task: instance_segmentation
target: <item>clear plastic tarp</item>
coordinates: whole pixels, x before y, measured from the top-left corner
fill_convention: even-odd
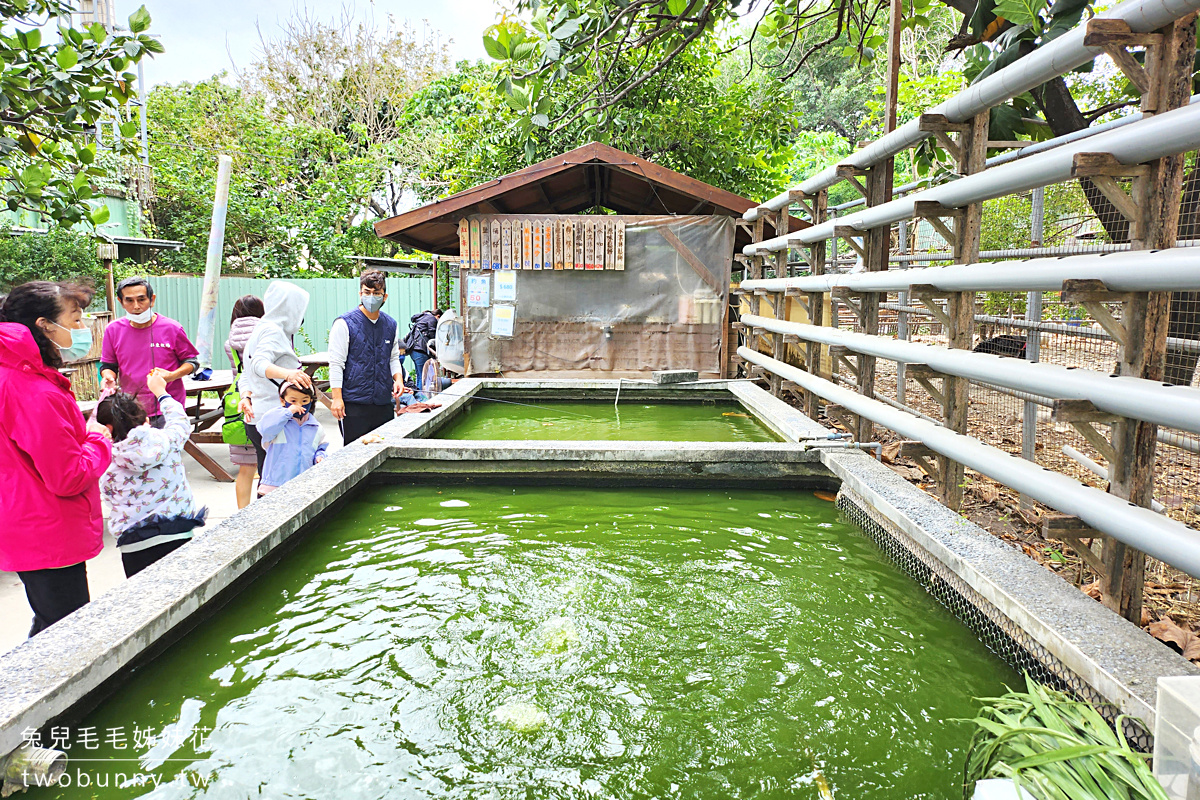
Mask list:
[[[515,302],[496,300],[497,272],[469,268],[461,271],[467,323],[466,342],[467,371],[471,374],[547,371],[643,372],[666,369],[692,369],[710,376],[719,374],[735,234],[734,220],[729,216],[604,217],[625,222],[624,269],[514,270]],[[580,217],[499,215],[472,219],[553,221]],[[506,336],[510,317],[512,334]]]

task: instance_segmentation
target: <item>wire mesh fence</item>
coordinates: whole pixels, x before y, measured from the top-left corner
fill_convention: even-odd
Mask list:
[[[979,261],[991,261],[1113,252],[1131,249],[1137,230],[1103,191],[1089,180],[1083,179],[984,202]],[[1114,336],[1082,305],[1064,301],[1060,292],[982,292],[975,295],[973,350],[1113,375],[1119,370],[1121,350]],[[1108,486],[1108,466],[1103,439],[1077,425],[1054,418],[1052,398],[1031,395],[980,382],[970,382],[967,433],[981,441],[1102,490]],[[1179,430],[1159,429],[1153,492],[1156,511],[1200,529],[1200,436]],[[868,332],[850,305],[856,298],[834,296],[834,323],[842,329],[946,346],[946,332],[932,311],[903,292],[879,293],[878,326]],[[1197,386],[1200,361],[1200,292],[1172,292],[1164,381],[1171,384]],[[936,422],[943,419],[939,380],[913,374],[895,362],[875,359],[874,396]],[[951,244],[930,222],[918,220],[891,227],[890,269],[952,264]],[[1146,566],[1149,589],[1179,621],[1200,622],[1200,583],[1151,558]],[[1190,152],[1186,157],[1180,205],[1179,247],[1200,247],[1200,157]],[[1050,542],[1032,554],[1039,560],[1062,561],[1054,567],[1081,586],[1099,577],[1060,543]],[[863,260],[847,242],[825,244],[827,272],[863,271]],[[843,386],[858,388],[854,354],[834,360],[834,379]],[[799,257],[789,264],[788,274],[807,274],[807,264]],[[1119,323],[1124,305],[1115,303],[1103,306]],[[986,488],[987,480],[968,471],[967,481]],[[1123,191],[1136,192],[1132,179],[1116,181]],[[994,484],[982,492],[989,497],[1005,489]],[[886,431],[878,431],[881,441],[898,438]],[[1101,423],[1094,428],[1107,437],[1109,426]]]

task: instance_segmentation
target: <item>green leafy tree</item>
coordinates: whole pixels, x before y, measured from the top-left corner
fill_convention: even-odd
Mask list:
[[[223,82],[219,76],[202,83],[155,87],[147,104],[153,157],[152,161],[158,197],[152,208],[159,235],[184,242],[183,250],[162,255],[162,265],[169,270],[192,272],[203,270],[215,184],[217,154],[228,153],[234,160],[225,238],[226,260],[232,269],[275,276],[348,273],[355,267],[346,257],[354,253],[354,237],[349,233],[360,227],[383,171],[382,162],[372,154],[353,153],[344,138],[331,130],[296,124],[282,124],[266,112],[263,101]]]
[[[733,81],[722,78],[720,54],[715,46],[699,47],[641,85],[624,100],[595,115],[586,115],[557,130],[542,129],[533,137],[526,136],[527,123],[509,96],[498,90],[496,66],[459,64],[459,71],[432,83],[409,101],[402,123],[438,144],[421,171],[421,194],[426,198],[457,191],[587,143],[597,140],[738,194],[753,196],[776,191],[788,180],[792,154],[788,131],[776,122],[788,110],[785,98],[766,96],[756,79]],[[565,96],[586,92],[593,78],[585,73],[560,87]],[[633,70],[635,65],[621,65],[618,69]]]
[[[119,114],[134,93],[135,74],[128,69],[147,54],[163,51],[161,44],[146,33],[152,20],[144,5],[128,18],[129,33],[109,33],[99,23],[82,30],[71,27],[71,5],[61,0],[0,0],[0,154],[0,177],[8,210],[30,209],[66,226],[87,220],[96,225],[107,220],[107,207],[89,204],[95,194],[92,182],[105,174],[96,162],[96,146],[88,136],[104,117]],[[126,146],[136,131],[136,122],[122,122],[117,147]],[[50,42],[41,29],[56,24],[59,41]]]
[[[758,62],[760,52],[775,60],[782,81],[794,78],[820,53],[834,52],[870,64],[883,44],[889,4],[881,0],[638,0],[615,4],[599,0],[514,0],[512,14],[485,34],[484,46],[506,71],[500,87],[520,111],[527,136],[539,127],[557,131],[588,115],[600,115],[693,49],[719,38],[743,15],[762,13],[761,20],[729,45],[744,48]],[[903,24],[910,31],[927,30],[944,39],[944,48],[965,54],[964,76],[976,82],[1034,51],[1076,26],[1091,8],[1088,0],[905,0]],[[1058,136],[1078,130],[1123,104],[1106,98],[1098,107],[1082,111],[1071,88],[1085,83],[1058,77],[992,110],[990,138],[1004,140]],[[1128,241],[1129,226],[1097,189],[1084,179],[1085,196],[1114,241]],[[585,91],[564,95],[557,88],[584,74],[593,76]],[[939,155],[933,143],[927,142],[917,154],[918,163],[928,168]],[[945,26],[945,13],[952,13],[958,25]],[[617,65],[636,64],[635,70],[621,71]],[[1095,96],[1095,91],[1080,91],[1081,96]],[[1133,103],[1131,91],[1124,102]]]

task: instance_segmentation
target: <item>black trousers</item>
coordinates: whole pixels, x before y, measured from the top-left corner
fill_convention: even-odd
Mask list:
[[[255,425],[248,422],[244,422],[244,426],[248,437],[256,452],[257,470],[260,477],[263,475],[266,451],[262,443],[262,439]]]
[[[395,417],[395,410],[393,405],[378,405],[351,403],[346,402],[345,407],[345,417],[340,424],[344,444],[348,444],[373,431],[377,428],[390,421]]]
[[[189,539],[179,539],[134,552],[122,552],[121,556],[124,569],[127,578],[131,577],[191,540]]]
[[[85,561],[68,567],[25,571],[18,571],[18,575],[24,585],[29,604],[34,613],[33,623],[29,633],[30,638],[89,602],[90,598],[88,586]]]

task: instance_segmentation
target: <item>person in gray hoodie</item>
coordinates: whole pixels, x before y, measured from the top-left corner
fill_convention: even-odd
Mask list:
[[[286,382],[312,389],[312,379],[303,371],[293,345],[293,338],[302,324],[309,300],[309,293],[290,282],[274,281],[268,286],[263,298],[265,312],[254,329],[245,347],[245,366],[238,380],[238,388],[241,398],[240,408],[244,416],[246,431],[255,448],[259,475],[263,475],[265,452],[255,421],[268,411],[277,406],[279,386]]]

